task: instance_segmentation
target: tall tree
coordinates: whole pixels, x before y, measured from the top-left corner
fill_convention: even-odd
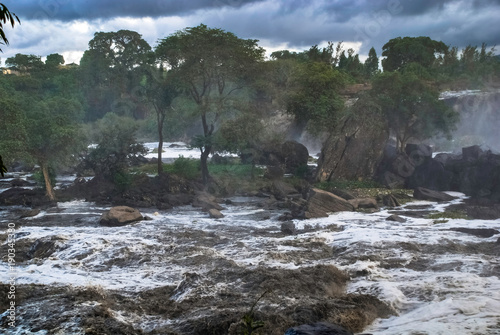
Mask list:
[[[429,138],[440,133],[449,134],[458,120],[458,114],[441,100],[439,100],[439,92],[430,86],[427,81],[421,78],[416,74],[409,71],[403,72],[385,72],[374,78],[373,83],[372,96],[379,105],[387,120],[390,129],[397,141],[397,147],[399,151],[403,152],[409,140],[413,139],[417,140],[421,140]]]
[[[80,71],[82,82],[82,88],[87,98],[88,104],[87,120],[92,121],[102,117],[106,113],[112,111],[118,114],[142,119],[144,112],[144,107],[141,103],[140,95],[136,90],[140,88],[140,82],[149,64],[153,61],[151,48],[138,32],[126,30],[121,30],[116,32],[96,32],[93,39],[89,43],[89,49],[85,51],[80,63]]]
[[[210,28],[202,24],[196,27],[187,28],[161,40],[156,48],[157,56],[177,79],[183,89],[197,105],[198,113],[201,119],[203,134],[196,138],[195,144],[201,149],[201,166],[203,182],[207,184],[209,180],[207,161],[212,148],[211,140],[220,119],[234,108],[231,102],[236,93],[246,87],[254,65],[263,60],[264,50],[257,45],[257,40],[241,39],[232,33],[220,29]]]
[[[436,58],[436,54],[444,54],[447,50],[447,46],[442,42],[433,40],[428,37],[421,37],[399,37],[392,39],[384,45],[382,54],[385,58],[382,60],[382,64],[384,71],[393,71],[400,70],[411,63],[417,63],[427,70],[433,65]]]
[[[373,77],[375,75],[379,72],[379,59],[377,55],[376,51],[373,46],[369,51],[368,57],[365,62],[364,65],[364,72],[366,77],[369,78]]]

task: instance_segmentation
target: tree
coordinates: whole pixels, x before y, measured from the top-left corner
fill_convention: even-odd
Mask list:
[[[197,112],[201,119],[203,134],[195,138],[194,145],[200,148],[201,154],[201,166],[203,182],[207,184],[209,180],[207,161],[212,148],[212,137],[221,118],[233,110],[233,96],[247,86],[253,66],[263,60],[264,50],[257,45],[257,40],[241,39],[232,33],[219,29],[210,28],[202,24],[196,27],[187,28],[161,40],[156,49],[157,57],[175,77],[181,87],[197,105]]]
[[[458,114],[449,107],[441,100],[439,100],[439,92],[431,87],[426,81],[410,71],[402,72],[385,72],[374,78],[373,83],[372,95],[379,105],[386,117],[390,129],[397,141],[397,147],[399,151],[403,152],[409,140],[414,139],[420,140],[429,138],[440,133],[449,134],[458,120]]]
[[[4,31],[4,24],[9,23],[10,23],[13,28],[14,28],[16,20],[20,25],[20,21],[16,14],[9,11],[9,10],[4,4],[0,3],[0,44],[3,44],[8,45],[9,43]],[[0,48],[0,52],[2,51]]]
[[[375,75],[379,72],[379,60],[376,52],[374,48],[372,47],[369,51],[368,57],[365,62],[364,65],[364,72],[366,77],[369,78],[373,77]]]
[[[436,54],[444,54],[448,48],[443,42],[433,40],[428,37],[422,37],[399,37],[392,39],[384,45],[382,55],[386,58],[382,60],[382,64],[384,71],[395,71],[403,69],[406,66],[411,63],[419,63],[423,68],[428,69],[433,65],[436,59]]]
[[[112,111],[117,114],[140,118],[144,117],[145,107],[138,91],[141,89],[140,82],[153,60],[153,56],[150,45],[137,32],[126,30],[121,30],[116,32],[96,32],[93,39],[89,43],[89,49],[85,51],[80,63],[80,72],[83,90],[88,102],[88,108],[86,117],[87,121],[93,121],[102,117],[108,112]]]
[[[26,126],[27,139],[25,145],[25,150],[37,163],[41,168],[45,182],[46,192],[50,200],[55,200],[55,195],[49,174],[49,169],[57,162],[64,160],[74,152],[77,145],[81,144],[79,133],[79,122],[82,116],[82,106],[77,100],[60,97],[54,97],[41,101],[26,111]]]

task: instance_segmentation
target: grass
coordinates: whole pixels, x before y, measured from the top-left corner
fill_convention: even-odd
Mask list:
[[[469,219],[467,215],[463,212],[457,211],[446,211],[444,212],[434,213],[427,216],[428,219],[433,219],[434,221],[433,222],[434,224],[445,223],[449,221],[449,219]]]
[[[370,180],[333,180],[335,181],[321,182],[316,184],[315,186],[320,189],[327,191],[335,189],[352,190],[356,189],[371,188],[381,188],[380,184],[374,181]]]

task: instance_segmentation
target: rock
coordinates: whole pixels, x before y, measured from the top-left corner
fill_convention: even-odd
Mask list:
[[[389,171],[385,171],[382,175],[380,181],[383,185],[391,189],[401,189],[405,188],[405,184],[406,184],[405,178],[402,177],[394,173]]]
[[[390,207],[397,207],[401,206],[400,202],[398,200],[395,196],[391,194],[387,194],[382,197],[382,202],[385,206]]]
[[[203,211],[207,211],[211,209],[223,210],[224,208],[217,203],[217,201],[216,197],[208,193],[204,192],[199,192],[195,197],[192,204],[193,207],[201,207]]]
[[[6,190],[0,193],[0,205],[15,205],[35,207],[48,205],[53,204],[46,195],[44,190],[38,189],[30,189],[15,187]]]
[[[355,198],[355,196],[348,192],[344,190],[336,188],[334,188],[330,190],[330,192],[346,200],[356,199]]]
[[[414,161],[422,160],[427,157],[427,158],[431,158],[432,156],[432,149],[430,146],[423,144],[416,144],[408,143],[405,148],[405,153]]]
[[[421,187],[417,187],[414,191],[413,196],[415,199],[420,200],[424,200],[440,202],[450,201],[456,199],[456,197],[454,197],[443,192],[437,191],[432,190]]]
[[[473,161],[478,160],[483,153],[483,150],[477,145],[472,145],[474,146],[466,147],[462,148],[462,156],[463,160],[468,161]]]
[[[218,210],[214,208],[212,208],[208,210],[208,211],[210,218],[219,219],[224,217],[224,215]]]
[[[33,217],[39,214],[40,213],[40,209],[37,208],[35,209],[25,211],[20,215],[20,219],[28,217]]]
[[[346,200],[354,207],[355,211],[356,210],[360,208],[371,208],[378,209],[378,205],[376,199],[372,198],[357,198],[355,199]]]
[[[405,223],[407,220],[406,219],[399,216],[399,215],[394,214],[386,218],[386,220],[391,221],[399,222],[401,223]]]
[[[63,239],[53,236],[49,238],[42,238],[35,241],[31,246],[27,254],[28,259],[39,258],[41,259],[50,257],[53,253],[64,248],[60,241]]]
[[[298,168],[305,166],[307,166],[309,155],[308,149],[302,144],[298,142],[294,141],[287,141],[282,144],[280,153],[284,160],[285,172],[290,173],[295,173]]]
[[[500,233],[500,231],[499,231],[495,229],[491,229],[471,228],[463,228],[459,227],[461,228],[450,228],[450,230],[464,233],[473,235],[479,237],[488,238]]]
[[[278,179],[283,177],[285,172],[282,166],[280,165],[268,165],[264,174],[264,177],[272,180],[274,179]]]
[[[361,179],[361,180],[370,179],[374,176],[378,166],[383,157],[384,148],[389,137],[389,133],[384,119],[374,108],[368,107],[364,98],[360,98],[352,107],[355,113],[350,113],[340,121],[338,128],[333,131],[324,144],[318,162],[318,166],[316,176],[316,181],[328,181],[336,179],[356,180]]]
[[[290,328],[285,332],[285,335],[353,335],[353,333],[340,326],[332,324],[325,322],[317,322],[317,323],[302,325]]]
[[[421,157],[419,161],[414,161],[415,168],[413,173],[407,180],[406,184],[407,188],[413,189],[417,187],[422,187],[439,191],[446,191],[451,189],[451,183],[453,175],[450,171],[446,171],[443,164],[436,160],[430,157]]]
[[[16,178],[11,181],[11,186],[14,187],[35,186],[36,184],[37,183],[33,183],[20,178]]]
[[[126,206],[114,206],[110,210],[103,213],[100,220],[100,224],[108,226],[121,226],[125,225],[142,220],[143,218],[140,212],[136,209]]]
[[[342,211],[353,211],[354,208],[348,201],[329,192],[325,191],[315,188],[313,188],[309,193],[308,201],[306,206],[306,210],[304,214],[306,219],[313,218],[323,217],[327,217],[328,213]]]
[[[297,231],[296,232],[296,227],[294,223],[291,221],[286,221],[288,222],[283,222],[281,225],[281,232],[286,235],[295,235]]]
[[[298,191],[292,186],[280,180],[274,180],[271,186],[270,192],[271,190],[271,192],[277,200],[283,200],[287,197],[291,195],[297,195]]]

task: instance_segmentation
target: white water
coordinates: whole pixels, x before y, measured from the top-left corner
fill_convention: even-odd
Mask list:
[[[481,252],[471,253],[457,251],[452,247],[488,243],[493,246],[499,235],[483,238],[448,230],[455,227],[500,229],[500,221],[451,219],[447,222],[435,224],[433,220],[406,217],[407,222],[401,223],[384,220],[390,215],[386,209],[373,214],[350,212],[335,213],[326,218],[295,222],[297,229],[303,229],[307,225],[314,227],[313,231],[291,236],[280,235],[280,223],[276,219],[279,213],[270,212],[270,219],[256,220],[251,218],[264,211],[252,205],[250,198],[234,198],[235,205],[228,205],[224,211],[225,219],[211,220],[206,214],[190,207],[182,207],[167,211],[142,210],[153,219],[124,227],[101,227],[97,222],[105,208],[81,201],[60,203],[58,212],[42,212],[35,217],[17,220],[17,244],[22,246],[21,241],[55,238],[60,249],[46,259],[33,259],[25,264],[17,264],[17,282],[21,284],[37,283],[96,287],[134,291],[167,285],[178,285],[186,272],[202,273],[210,268],[193,261],[198,257],[227,260],[251,268],[262,266],[294,269],[317,264],[332,264],[354,275],[347,291],[373,294],[399,310],[399,316],[378,320],[365,332],[373,334],[499,334],[500,314],[500,260]],[[320,242],[338,251],[327,257],[314,257],[314,252],[304,246],[308,242]],[[3,257],[0,266],[0,281],[6,284],[8,269]],[[0,224],[5,228],[10,208],[0,208]],[[442,211],[446,205],[420,201],[411,204],[430,205],[433,210]],[[185,291],[178,299],[201,292]],[[420,260],[426,261],[419,268],[410,265]],[[398,266],[383,266],[393,260]],[[340,231],[330,229],[332,225],[344,229]],[[75,224],[75,217],[86,219]],[[41,218],[48,222],[40,226]],[[216,285],[213,289],[225,289]]]

